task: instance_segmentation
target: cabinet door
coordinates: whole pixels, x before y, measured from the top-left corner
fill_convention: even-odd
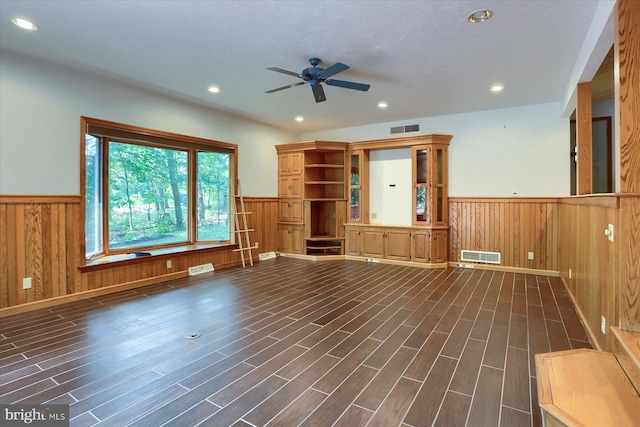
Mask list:
[[[383,230],[379,229],[363,229],[361,234],[362,240],[362,255],[368,257],[383,258]]]
[[[437,263],[447,262],[448,256],[447,254],[448,250],[448,234],[447,230],[436,230],[432,232],[433,236],[432,243],[432,262]]]
[[[303,212],[302,203],[301,199],[279,199],[279,216],[278,220],[281,222],[302,222],[303,218]]]
[[[361,231],[359,228],[345,227],[346,239],[346,246],[345,251],[347,255],[357,256],[361,256]]]
[[[429,190],[432,180],[431,174],[430,159],[431,148],[427,146],[414,146],[412,149],[412,160],[413,164],[412,169],[413,182],[412,203],[412,223],[415,225],[431,225],[431,211]]]
[[[281,175],[302,174],[302,153],[287,153],[285,154],[280,154],[278,158],[278,173]]]
[[[401,230],[389,229],[384,232],[385,244],[385,258],[393,260],[411,260],[411,247],[410,234],[409,230]]]
[[[433,148],[434,156],[434,169],[435,169],[432,200],[433,204],[432,221],[433,225],[444,225],[448,224],[448,212],[447,179],[448,171],[447,148],[445,147],[437,146]]]
[[[302,197],[302,180],[301,175],[295,175],[291,176],[280,176],[278,184],[278,193],[279,197]]]
[[[302,226],[282,224],[278,224],[279,246],[279,252],[287,253],[300,254],[302,253]]]
[[[431,232],[427,230],[412,230],[412,246],[411,257],[412,261],[419,262],[430,262],[430,253],[431,247],[430,243],[431,236]]]

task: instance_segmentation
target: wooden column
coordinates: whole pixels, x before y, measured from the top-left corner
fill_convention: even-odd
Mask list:
[[[616,122],[616,187],[618,193],[640,193],[640,30],[640,2],[632,0],[618,0],[616,7],[616,15],[614,59],[615,84]]]
[[[592,109],[591,82],[577,84],[576,128],[577,160],[576,182],[578,195],[591,194],[593,189],[592,180]]]
[[[635,193],[636,196],[621,197],[619,225],[616,234],[619,264],[618,272],[620,329],[640,332],[640,264],[637,257],[640,252],[640,180],[640,0],[618,0],[615,12],[615,44],[614,49],[616,130],[616,188],[619,193]]]

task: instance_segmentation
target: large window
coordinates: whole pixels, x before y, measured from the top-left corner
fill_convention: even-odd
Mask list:
[[[83,143],[84,215],[85,255],[87,259],[94,256],[202,243],[231,243],[232,224],[230,212],[235,171],[235,145],[148,130],[91,119],[83,118]]]

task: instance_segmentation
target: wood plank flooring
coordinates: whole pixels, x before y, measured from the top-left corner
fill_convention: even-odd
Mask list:
[[[69,403],[72,426],[298,426],[541,426],[536,393],[534,358],[536,353],[591,346],[559,278],[456,268],[434,270],[354,261],[310,261],[279,257],[246,269],[236,268],[66,304],[0,319],[0,403]],[[184,338],[197,331],[199,339]]]

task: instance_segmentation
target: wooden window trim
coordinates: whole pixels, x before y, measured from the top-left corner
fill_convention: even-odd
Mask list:
[[[85,192],[86,179],[85,134],[94,132],[98,135],[140,144],[146,143],[155,146],[162,146],[168,149],[185,149],[194,154],[190,157],[195,157],[195,151],[204,151],[230,154],[229,175],[229,194],[234,194],[237,181],[238,151],[238,146],[234,144],[173,133],[81,116],[80,143],[80,214],[77,220],[77,228],[80,232],[80,247],[78,264],[81,271],[113,267],[115,263],[119,265],[144,262],[149,256],[113,260],[113,255],[120,256],[131,250],[131,248],[109,252],[92,260],[87,260],[85,242],[86,237],[85,222],[86,211]],[[192,240],[171,245],[155,246],[149,249],[139,248],[134,249],[152,253],[151,257],[164,256],[168,257],[177,254],[205,250],[215,250],[226,249],[237,246],[233,241],[233,230],[231,230],[230,241],[218,243],[208,242],[199,243]],[[189,173],[189,188],[196,186],[191,180],[196,178],[195,166]],[[193,230],[189,230],[189,235],[194,237],[197,224],[193,222],[194,217],[190,222]],[[189,214],[193,218],[197,211],[191,200],[191,207]],[[195,198],[190,189],[190,198]],[[112,260],[104,260],[111,256]],[[107,236],[103,232],[103,239]]]

